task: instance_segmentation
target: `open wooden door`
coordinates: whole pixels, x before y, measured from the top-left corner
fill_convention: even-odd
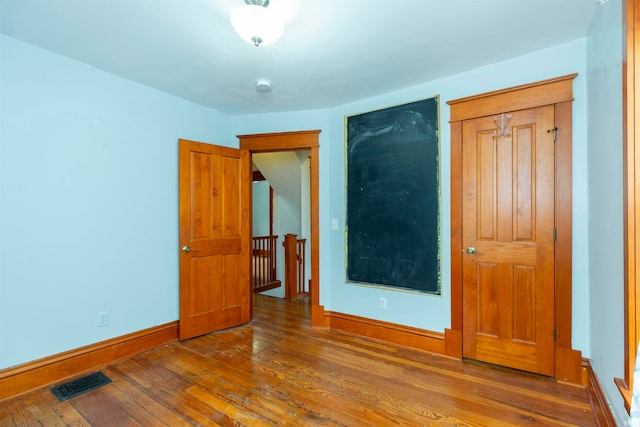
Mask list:
[[[180,139],[179,144],[179,189],[180,301],[180,318],[179,335],[182,340],[249,322],[251,318],[250,265],[250,252],[251,242],[250,219],[251,200],[250,191],[251,176],[250,157],[248,151]]]
[[[555,181],[554,106],[536,108],[469,120],[463,123],[463,228],[462,233],[464,249],[463,274],[464,334],[463,353],[465,357],[550,376],[554,376],[554,319],[555,301],[554,255]]]

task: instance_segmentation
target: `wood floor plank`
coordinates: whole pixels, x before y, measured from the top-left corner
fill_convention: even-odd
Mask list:
[[[31,412],[40,422],[45,427],[62,427],[67,425],[63,420],[61,416],[55,413],[51,405],[54,401],[58,401],[47,391],[43,390],[38,393],[33,393],[29,396],[25,397],[27,407]]]
[[[194,425],[203,426],[233,425],[233,421],[217,411],[213,411],[200,402],[186,394],[183,390],[189,387],[192,382],[173,374],[168,370],[153,364],[151,360],[147,360],[143,369],[138,356],[110,368],[117,370],[121,370],[123,374],[129,376],[131,381],[141,390],[170,410],[182,416]],[[131,378],[130,372],[136,372],[135,378]]]
[[[194,372],[201,373],[193,379],[194,383],[207,390],[215,390],[226,393],[230,396],[234,396],[239,400],[244,394],[249,405],[269,404],[273,408],[273,398],[281,406],[280,410],[287,407],[292,394],[288,389],[290,385],[277,378],[283,375],[277,372],[266,373],[262,370],[253,370],[252,375],[247,376],[243,368],[243,361],[238,358],[230,358],[225,364],[218,360],[212,360],[197,354],[185,355],[179,358],[188,365],[184,373]],[[312,417],[313,415],[302,402],[307,403],[304,396],[298,395],[295,404],[295,410],[298,414],[302,411],[304,416]],[[217,374],[204,374],[208,369]],[[261,400],[256,399],[262,394]],[[298,383],[297,388],[302,387]],[[266,407],[261,408],[264,412]]]
[[[163,346],[120,361],[102,369],[112,382],[100,388],[60,403],[47,388],[5,402],[0,412],[0,426],[153,426],[267,426],[282,425],[305,426],[355,426],[428,425],[481,427],[534,425],[543,426],[596,426],[585,389],[558,383],[549,379],[482,364],[456,360],[402,347],[310,326],[310,308],[304,301],[293,302],[257,295],[254,299],[254,319],[250,324]]]
[[[344,387],[345,383],[336,383],[331,375],[320,375],[317,371],[306,368],[282,365],[275,359],[271,359],[271,367],[268,360],[262,360],[255,367],[251,377],[258,380],[258,384],[249,386],[255,391],[260,388],[259,384],[268,383],[272,385],[276,385],[275,389],[291,390],[293,388],[298,405],[306,408],[313,407],[331,407],[335,413],[341,413],[345,423],[353,425],[362,419],[363,414],[377,425],[383,425],[389,422],[386,412],[377,410],[361,399],[352,398],[348,401],[344,399],[345,392]],[[242,381],[243,373],[242,363],[247,363],[239,354],[225,356],[227,365],[224,369],[226,377],[231,380],[229,376],[235,371],[237,380]],[[235,350],[241,354],[242,350],[238,345]],[[206,359],[203,363],[209,363]],[[349,406],[343,408],[344,404]],[[251,396],[255,397],[255,393]]]
[[[503,383],[504,373],[494,379],[487,376],[487,369],[473,369],[477,372],[482,372],[483,376],[472,375],[468,372],[452,372],[450,368],[440,367],[433,365],[434,361],[443,358],[434,358],[427,364],[421,364],[419,355],[414,352],[412,360],[405,357],[389,357],[378,354],[377,357],[384,357],[391,362],[406,365],[406,372],[423,373],[426,380],[433,384],[435,379],[442,379],[444,388],[455,387],[464,387],[468,393],[473,393],[477,389],[481,390],[476,394],[487,396],[487,392],[493,391],[508,399],[519,398],[530,402],[539,403],[545,406],[559,404],[575,407],[581,411],[590,409],[589,404],[583,398],[579,401],[571,398],[572,395],[560,402],[556,394],[559,388],[572,392],[577,388],[573,386],[562,386],[545,379],[522,376],[528,380],[529,386],[536,383],[536,389],[525,388]],[[551,385],[556,392],[548,394],[541,389]],[[367,350],[360,350],[371,355]],[[503,393],[507,390],[511,393]]]
[[[69,401],[64,401],[52,407],[55,413],[59,415],[62,419],[65,424],[69,426],[80,427],[91,427],[90,423],[73,407]]]
[[[225,414],[230,418],[235,420],[243,425],[250,425],[258,427],[267,427],[273,424],[262,415],[251,411],[239,405],[231,399],[224,399],[219,397],[212,393],[210,393],[198,386],[190,386],[186,391],[204,403],[220,412]]]
[[[103,423],[106,425],[123,425],[131,417],[126,410],[126,406],[124,402],[114,399],[107,393],[103,387],[75,397],[73,399],[72,406],[92,425],[99,423]],[[113,389],[113,386],[108,387]]]
[[[5,409],[10,413],[13,420],[9,425],[24,426],[40,426],[38,419],[29,410],[27,406],[21,405],[17,402],[7,402]]]
[[[403,367],[389,364],[378,366],[375,373],[361,367],[366,366],[370,356],[364,357],[359,357],[352,354],[346,355],[336,352],[328,351],[322,360],[329,360],[333,363],[334,367],[339,367],[344,371],[343,375],[350,375],[355,378],[357,372],[359,377],[366,378],[366,381],[372,380],[378,382],[399,377],[402,373]],[[348,388],[350,390],[344,390],[345,393],[359,393],[355,397],[357,401],[362,402],[367,400],[372,401],[379,401],[384,400],[385,396],[378,394],[367,396],[360,391],[368,389],[360,384]],[[495,411],[495,403],[492,401],[487,401],[485,406],[487,413],[493,414]],[[455,418],[444,411],[438,416],[442,418],[456,419]],[[486,425],[488,419],[480,419],[478,425]],[[437,390],[432,388],[430,396],[433,404],[433,395]],[[287,353],[288,357],[296,352],[291,349]],[[348,383],[343,381],[342,388]],[[305,349],[311,347],[308,345],[304,345]],[[519,415],[514,414],[520,422]],[[303,362],[300,366],[306,366]],[[414,412],[421,412],[419,410]],[[454,420],[458,422],[461,420]],[[401,389],[395,391],[401,391]]]
[[[113,370],[106,370],[105,372],[113,381],[113,386],[105,390],[113,398],[121,402],[125,407],[125,411],[129,414],[132,419],[137,420],[143,427],[166,426],[172,426],[171,422],[175,422],[175,414],[140,390],[135,385],[128,382],[124,377],[114,378]],[[189,425],[183,419],[177,418],[182,425]],[[172,417],[166,417],[167,412]]]
[[[0,425],[10,427],[15,426],[15,422],[13,420],[12,414],[13,410],[12,406],[10,406],[8,402],[4,406],[2,410],[0,410]]]

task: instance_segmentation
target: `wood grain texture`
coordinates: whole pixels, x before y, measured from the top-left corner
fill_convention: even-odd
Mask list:
[[[556,370],[555,377],[560,380],[576,383],[580,382],[578,362],[581,358],[581,354],[571,349],[572,335],[572,192],[572,102],[556,103],[555,116],[557,130],[556,153],[556,185],[555,204],[556,212],[555,227],[557,231],[555,256],[556,268],[555,274],[556,288],[556,308],[555,312],[556,330]],[[578,353],[568,357],[572,353]]]
[[[309,148],[318,147],[318,136],[321,130],[310,130],[308,131],[299,131],[261,134],[241,135],[236,136],[240,139],[240,148],[245,149],[253,153],[277,151],[284,151]]]
[[[311,200],[310,204],[311,222],[311,240],[310,244],[311,270],[311,276],[309,280],[309,291],[311,296],[312,314],[312,326],[325,326],[324,307],[320,305],[320,294],[319,290],[320,283],[319,274],[320,270],[319,266],[320,262],[319,201],[319,189],[320,185],[319,170],[319,146],[311,147],[310,166],[310,192]]]
[[[605,394],[601,387],[597,377],[589,361],[585,359],[583,362],[583,367],[587,372],[587,392],[591,405],[593,414],[596,419],[598,426],[607,427],[615,427],[616,423],[610,408]]]
[[[451,220],[451,302],[451,330],[460,332],[454,336],[461,336],[462,330],[462,319],[463,315],[462,306],[462,274],[463,268],[462,215],[462,143],[463,139],[462,128],[462,122],[451,123],[451,144],[450,148],[451,166],[451,200],[450,204]],[[447,347],[461,348],[461,342],[457,345],[447,343]],[[459,356],[462,357],[461,350]]]
[[[283,247],[284,245],[284,265],[285,295],[285,299],[291,299],[296,296],[297,286],[297,256],[296,249],[297,235],[293,234],[286,234],[284,237]]]
[[[336,312],[325,312],[329,320],[330,329],[358,336],[371,338],[385,342],[408,347],[413,349],[417,349],[443,355],[445,354],[444,334],[439,333],[397,324]]]
[[[303,302],[291,302],[259,295],[254,297],[255,317],[250,324],[181,342],[175,342],[120,361],[102,369],[113,383],[60,403],[48,389],[39,389],[27,395],[4,402],[0,415],[0,426],[47,425],[88,425],[197,426],[232,425],[270,426],[279,425],[316,426],[458,425],[473,426],[519,426],[532,424],[544,426],[597,426],[586,390],[542,378],[475,363],[470,363],[322,329],[310,328],[310,306]]]
[[[498,133],[494,117],[486,117],[465,121],[463,125],[463,247],[475,247],[474,254],[463,254],[463,300],[464,316],[463,353],[465,357],[550,376],[554,376],[554,262],[555,146],[553,134],[547,131],[554,128],[554,106],[544,106],[505,114],[508,130]]]
[[[637,52],[640,41],[640,9],[637,0],[623,0],[624,31],[622,92],[623,96],[623,184],[624,204],[623,208],[624,270],[624,321],[625,343],[624,378],[616,382],[624,399],[627,412],[630,408],[630,392],[633,388],[633,373],[640,335],[640,319],[638,313],[640,306],[640,252],[638,247],[640,240],[640,209],[637,205],[640,201],[640,134],[637,127],[640,120],[640,56]]]
[[[537,107],[543,105],[549,105],[573,100],[572,81],[578,74],[569,75],[523,85],[449,101],[447,102],[451,107],[450,121],[453,122],[476,118],[509,111],[514,111]]]
[[[179,252],[180,278],[180,339],[185,339],[238,325],[249,321],[251,316],[250,297],[252,287],[250,278],[251,262],[251,220],[250,216],[251,176],[250,156],[248,151],[179,139],[179,186],[180,248],[188,247],[192,250]]]
[[[451,231],[451,328],[446,331],[445,338],[448,355],[455,356],[462,353],[462,317],[463,313],[462,292],[463,287],[462,272],[463,251],[462,238],[462,146],[463,142],[462,133],[463,120],[508,111],[509,107],[516,109],[546,105],[555,105],[556,123],[558,130],[558,141],[556,145],[556,228],[558,229],[556,247],[556,326],[558,339],[556,343],[555,378],[577,384],[583,384],[579,361],[581,357],[580,352],[571,349],[572,333],[572,281],[571,250],[572,234],[571,223],[572,219],[571,170],[572,155],[571,110],[572,97],[570,87],[576,74],[571,75],[455,100],[449,101],[451,112]],[[533,102],[526,97],[532,95]]]

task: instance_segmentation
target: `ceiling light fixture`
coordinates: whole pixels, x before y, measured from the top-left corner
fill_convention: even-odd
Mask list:
[[[233,10],[230,17],[231,23],[234,29],[242,39],[256,46],[264,46],[272,44],[280,38],[284,30],[284,25],[281,19],[272,11],[268,9],[269,0],[244,0],[245,4]]]

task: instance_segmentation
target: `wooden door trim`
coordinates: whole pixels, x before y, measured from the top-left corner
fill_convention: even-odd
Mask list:
[[[555,344],[555,379],[572,383],[582,383],[581,352],[571,349],[572,325],[572,230],[571,226],[572,212],[571,182],[572,170],[572,135],[571,131],[573,94],[572,83],[577,74],[565,76],[464,98],[448,101],[451,113],[451,313],[451,328],[445,330],[445,354],[461,359],[463,334],[462,227],[462,124],[463,120],[499,113],[549,105],[554,105],[558,139],[556,146],[556,193],[555,198],[557,239],[555,271],[556,285],[555,308],[557,340]]]
[[[247,150],[252,153],[286,151],[302,149],[310,149],[314,147],[319,147],[319,136],[320,130],[311,130],[309,131],[299,131],[243,135],[237,135],[240,141],[240,148]]]
[[[533,108],[545,105],[550,105],[573,100],[572,82],[578,73],[568,75],[490,92],[453,100],[447,102],[450,106],[450,122],[466,120],[504,112]]]
[[[640,89],[640,55],[636,53],[640,39],[640,8],[635,0],[625,0],[623,4],[623,41],[623,76],[622,80],[623,112],[623,207],[624,299],[624,378],[616,378],[615,382],[624,399],[626,411],[630,411],[633,383],[633,375],[640,336],[640,318],[637,313],[640,306],[640,209],[637,204],[640,200],[640,133],[637,128],[640,118]]]
[[[320,130],[309,130],[307,131],[300,131],[243,135],[237,135],[240,143],[240,149],[249,151],[250,154],[257,153],[300,150],[298,149],[310,149],[310,193],[311,239],[310,243],[311,251],[311,270],[310,289],[312,320],[312,326],[326,326],[324,309],[319,302],[319,136]]]

